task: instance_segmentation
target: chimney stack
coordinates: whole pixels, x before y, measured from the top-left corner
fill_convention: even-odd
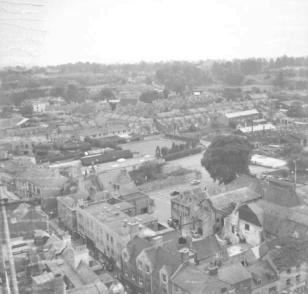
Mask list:
[[[152,239],[153,245],[156,247],[154,248],[162,247],[163,243],[163,239],[162,236],[157,236]]]
[[[211,265],[208,267],[209,273],[211,276],[217,275],[218,271],[218,267],[215,265]]]

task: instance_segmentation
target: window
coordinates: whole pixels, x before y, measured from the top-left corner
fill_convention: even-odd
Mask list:
[[[286,285],[289,285],[287,286],[291,285],[291,279],[287,279],[286,281]]]
[[[108,232],[106,236],[107,240],[108,242],[109,240],[109,236]]]
[[[297,275],[296,276],[296,282],[300,282],[300,278],[301,278],[299,274]]]
[[[227,293],[227,288],[222,288],[221,291],[221,293]]]
[[[148,273],[150,273],[150,269],[149,265],[145,265],[146,271]]]
[[[290,274],[291,273],[291,269],[287,269],[287,273]]]
[[[143,262],[139,261],[136,263],[138,264],[138,268],[141,269],[142,269],[142,263]]]
[[[142,287],[143,283],[143,279],[141,275],[139,275],[139,283]]]
[[[113,237],[111,236],[110,240],[113,245]]]
[[[269,294],[273,294],[277,292],[277,288],[278,287],[274,286],[270,288],[269,289]]]
[[[233,235],[235,232],[235,226],[233,224],[231,228]]]
[[[162,275],[162,280],[163,282],[167,282],[167,278],[166,274],[162,274],[161,277]]]
[[[250,230],[250,228],[249,224],[245,224],[245,230],[248,231]]]
[[[136,274],[132,273],[132,280],[135,281],[135,275]]]

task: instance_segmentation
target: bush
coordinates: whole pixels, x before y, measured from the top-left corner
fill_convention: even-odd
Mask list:
[[[201,147],[196,147],[196,148],[185,150],[178,152],[170,154],[168,154],[163,158],[167,161],[178,159],[184,157],[195,154],[199,153],[203,150],[202,149]]]

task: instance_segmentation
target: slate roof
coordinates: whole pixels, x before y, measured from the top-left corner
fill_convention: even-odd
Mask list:
[[[211,276],[200,270],[194,265],[190,264],[186,264],[174,275],[172,279],[173,283],[182,289],[184,289],[186,293],[195,294],[218,294],[222,293],[222,289],[229,288],[228,284],[224,282],[219,280],[217,276]]]
[[[136,265],[136,260],[137,256],[141,253],[142,250],[151,246],[152,246],[151,242],[150,242],[145,239],[136,236],[133,240],[129,241],[127,245],[127,249],[129,254],[129,263]]]
[[[152,264],[153,268],[152,275],[158,280],[159,272],[163,266],[167,266],[168,267],[168,271],[170,275],[174,273],[177,268],[182,264],[182,260],[179,252],[178,251],[174,251],[172,252],[165,249],[164,246],[160,247],[161,246],[157,247],[153,246],[146,249],[145,248],[145,252]]]
[[[216,256],[216,254],[221,252],[221,248],[215,236],[209,236],[207,238],[192,242],[192,248],[197,254],[198,261],[210,258]]]
[[[214,208],[221,210],[228,208],[232,203],[237,204],[243,204],[250,201],[259,199],[260,195],[248,188],[244,187],[238,189],[226,192],[216,195],[211,196],[209,199],[210,199],[212,203]]]
[[[87,266],[87,264],[82,261],[81,261],[77,267],[76,270],[77,273],[80,277],[84,284],[89,284],[94,283],[99,280],[98,276]]]
[[[173,198],[172,197],[172,202],[175,202],[183,204],[181,205],[191,206],[191,203],[196,202],[200,202],[207,198],[207,194],[199,188],[195,188],[197,189],[188,190],[184,191],[177,196]]]
[[[220,280],[231,285],[235,285],[236,284],[247,280],[251,278],[251,275],[244,266],[240,263],[233,263],[235,264],[226,265],[219,268],[218,272],[218,276],[219,280]]]
[[[300,205],[300,202],[298,197],[294,189],[293,184],[286,182],[271,179],[268,184],[269,185],[265,185],[264,196],[264,200],[284,207],[292,207]]]
[[[254,288],[258,288],[263,287],[277,280],[278,280],[278,278],[275,272],[275,271],[271,265],[267,260],[261,260],[261,259],[250,265],[246,269],[251,273],[252,277],[252,287]],[[262,283],[258,283],[259,280]]]
[[[32,220],[37,219],[42,219],[46,220],[49,218],[48,217],[39,207],[38,209],[36,208],[31,207],[30,205],[25,203],[22,203],[12,212],[11,217],[17,218],[15,219],[18,221],[20,221],[30,219]]]
[[[262,227],[262,224],[261,224],[259,219],[255,212],[253,211],[249,205],[244,205],[239,208],[239,219],[243,220],[249,223],[253,224],[257,226]]]
[[[269,256],[278,270],[280,272],[292,267],[300,265],[304,262],[308,262],[308,239],[298,239],[290,237],[286,237],[284,238],[276,239],[268,243],[269,249]]]
[[[231,191],[236,189],[245,187],[250,189],[261,195],[263,191],[261,179],[260,181],[258,178],[247,175],[242,175],[238,177],[233,181],[225,186],[226,191]]]
[[[107,294],[108,292],[108,288],[101,282],[96,282],[98,283],[87,285],[85,285],[80,287],[69,289],[67,290],[67,294]]]
[[[61,189],[68,180],[67,178],[61,175],[57,175],[52,172],[54,171],[44,168],[32,167],[21,173],[18,177],[24,180],[30,181],[39,187],[44,188],[48,188],[51,190],[56,191],[53,193],[58,193],[57,191]]]

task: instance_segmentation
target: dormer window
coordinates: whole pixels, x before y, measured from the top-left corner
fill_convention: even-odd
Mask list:
[[[150,273],[150,269],[149,265],[145,265],[146,271],[148,273]]]

